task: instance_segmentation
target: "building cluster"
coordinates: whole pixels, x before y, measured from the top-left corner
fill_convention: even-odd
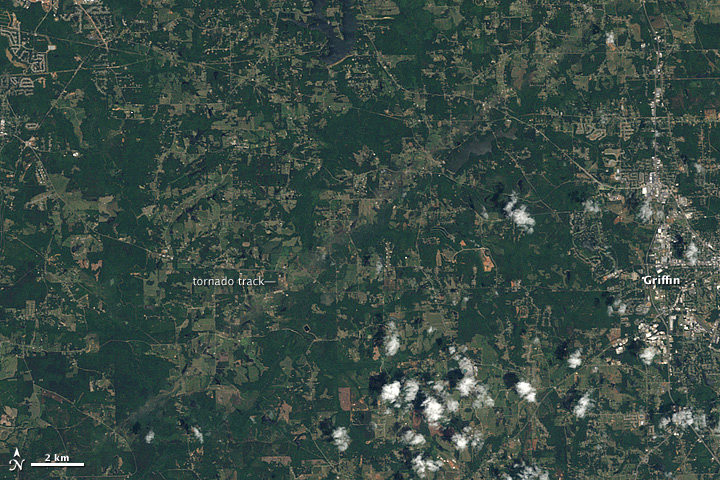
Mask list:
[[[53,50],[55,45],[49,45],[46,51],[38,51],[28,46],[28,43],[20,29],[20,23],[13,15],[10,20],[0,25],[0,36],[7,38],[9,43],[8,56],[11,63],[15,66],[23,69],[25,73],[17,75],[6,75],[0,76],[0,90],[9,95],[18,95],[29,96],[34,94],[35,82],[30,74],[42,74],[48,72],[47,57],[47,51]]]

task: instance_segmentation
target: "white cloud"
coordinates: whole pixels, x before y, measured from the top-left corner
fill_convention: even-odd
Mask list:
[[[462,433],[456,433],[451,437],[451,441],[454,445],[457,450],[461,451],[466,450],[470,442],[469,438],[466,434]]]
[[[144,439],[147,444],[149,444],[154,440],[155,436],[155,432],[152,430],[150,430],[146,435]]]
[[[472,361],[466,357],[459,359],[459,366],[465,376],[458,382],[457,389],[460,393],[460,397],[467,397],[473,394],[478,388],[476,379],[475,378],[476,369]]]
[[[649,223],[652,219],[653,215],[653,211],[651,206],[649,200],[646,200],[641,207],[638,216],[643,223]]]
[[[639,357],[645,365],[651,365],[655,356],[656,356],[658,352],[656,348],[652,347],[647,347],[640,353]]]
[[[568,359],[568,363],[569,367],[575,369],[581,366],[582,362],[581,353],[582,353],[582,349],[577,349],[576,351],[572,353]]]
[[[384,267],[381,258],[380,260],[379,256],[376,262],[375,269],[376,275],[380,275]]]
[[[549,476],[548,472],[535,465],[525,465],[523,464],[520,471],[517,474],[516,478],[519,480],[549,480]]]
[[[515,208],[518,202],[517,196],[514,192],[511,196],[510,201],[504,208],[504,211],[509,218],[523,231],[530,234],[534,232],[535,221],[527,211],[526,206],[521,204],[519,208]]]
[[[397,328],[394,322],[389,322],[388,327],[388,332],[384,344],[385,352],[387,356],[394,356],[398,351],[400,346],[399,337],[397,332]]]
[[[511,217],[518,227],[531,235],[534,231],[534,227],[536,222],[526,210],[526,206],[522,205],[519,209],[517,209],[512,212]]]
[[[465,376],[458,382],[457,389],[460,393],[461,397],[475,396],[473,403],[473,408],[494,407],[494,402],[487,389],[484,385],[478,383],[474,377],[476,369],[471,360],[464,357],[459,360],[460,367]]]
[[[466,397],[472,394],[476,387],[477,383],[475,379],[471,376],[466,376],[462,379],[461,379],[457,386],[457,389],[462,397]]]
[[[395,382],[384,385],[381,392],[380,398],[383,403],[392,403],[398,406],[397,401],[400,395],[401,389],[401,385],[399,381],[395,381]]]
[[[701,173],[704,171],[704,167],[700,164],[698,163],[694,163],[693,166],[695,169],[697,173]]]
[[[193,435],[201,444],[204,443],[204,436],[198,427],[193,426],[191,430],[192,430]]]
[[[421,454],[412,459],[411,463],[413,471],[420,477],[423,478],[429,473],[433,473],[438,471],[442,465],[442,461],[436,461],[429,459],[423,459]]]
[[[649,199],[646,199],[644,203],[642,204],[638,213],[638,218],[644,223],[649,223],[653,221],[653,219],[660,221],[664,219],[664,213],[661,208],[654,210],[651,205]]]
[[[581,419],[585,417],[589,409],[590,409],[594,406],[594,402],[590,399],[590,392],[588,392],[582,396],[574,408],[574,413],[576,417]]]
[[[444,418],[444,408],[434,397],[429,397],[423,401],[422,405],[424,408],[424,414],[430,425],[437,426]]]
[[[466,357],[462,357],[459,361],[459,367],[463,372],[464,376],[473,376],[475,373],[475,368],[472,361]]]
[[[459,402],[456,400],[450,397],[449,397],[445,399],[445,407],[447,411],[452,413],[456,412],[459,408]]]
[[[512,211],[517,203],[518,200],[517,196],[515,192],[514,191],[511,195],[510,200],[504,207],[504,211],[508,214]]]
[[[385,352],[387,356],[394,356],[399,350],[399,337],[395,335],[387,338],[385,342]]]
[[[339,427],[332,432],[333,441],[334,445],[338,448],[339,452],[343,452],[348,449],[351,441],[349,436],[345,427]]]
[[[607,307],[608,316],[615,314],[621,316],[627,314],[627,305],[620,299],[615,299],[612,305]]]
[[[601,208],[598,202],[592,200],[592,199],[587,199],[583,204],[585,213],[593,213],[593,214],[601,212]]]
[[[473,403],[473,407],[477,408],[492,407],[495,405],[494,399],[490,395],[488,389],[483,385],[477,385],[475,392],[475,399]]]
[[[406,380],[403,389],[403,395],[405,402],[410,403],[414,401],[419,391],[419,383],[415,380]]]
[[[521,381],[523,382],[518,382],[515,386],[516,390],[520,397],[526,400],[531,403],[536,403],[536,389],[528,382]]]
[[[698,260],[698,256],[699,250],[695,243],[691,242],[688,246],[684,254],[684,256],[688,263],[692,266],[696,265]]]
[[[415,432],[411,430],[407,430],[401,437],[403,441],[407,444],[411,446],[416,446],[423,445],[426,441],[423,435],[419,433]]]
[[[470,442],[471,448],[476,449],[481,449],[484,444],[484,440],[480,432],[471,432],[470,428],[466,427],[464,430],[470,437]]]
[[[429,383],[433,384],[432,388],[439,394],[442,394],[445,390],[448,384],[446,381],[440,380],[439,381],[431,382]]]
[[[456,433],[451,437],[451,441],[457,450],[463,451],[470,447],[473,449],[480,449],[484,444],[484,440],[482,436],[479,432],[474,431],[471,427],[467,426],[460,432]]]

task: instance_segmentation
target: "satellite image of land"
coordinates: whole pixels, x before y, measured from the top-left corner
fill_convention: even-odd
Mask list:
[[[716,0],[1,0],[0,5],[0,479],[238,480],[243,479],[720,480],[720,3]]]

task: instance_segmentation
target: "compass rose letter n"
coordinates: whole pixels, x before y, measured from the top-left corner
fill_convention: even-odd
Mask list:
[[[10,468],[9,469],[10,471],[14,471],[16,470],[20,471],[23,469],[23,465],[25,460],[20,458],[20,453],[16,446],[15,452],[13,457],[14,458],[9,461]]]

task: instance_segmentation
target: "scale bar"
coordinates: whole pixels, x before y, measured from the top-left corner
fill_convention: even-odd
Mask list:
[[[64,463],[56,462],[43,462],[39,463],[31,463],[31,467],[83,467],[86,465],[83,463],[74,463],[68,462]]]

